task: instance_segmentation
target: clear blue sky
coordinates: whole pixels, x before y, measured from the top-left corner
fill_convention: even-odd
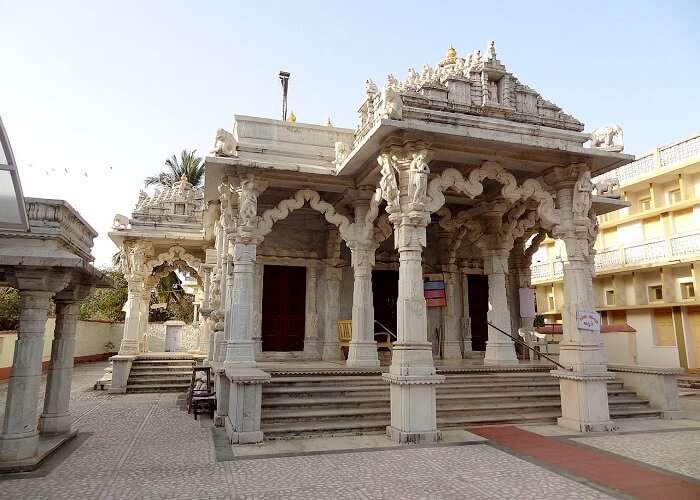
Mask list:
[[[280,111],[279,69],[290,71],[290,107],[301,122],[324,123],[329,116],[335,125],[353,128],[367,77],[382,83],[389,72],[403,78],[408,67],[437,62],[452,43],[460,54],[479,48],[484,51],[489,40],[495,40],[500,60],[520,79],[585,123],[587,130],[613,122],[623,125],[627,152],[637,154],[700,130],[700,1],[661,1],[578,2],[340,2],[322,1],[250,2],[121,1],[44,2],[0,0],[0,111],[14,147],[26,195],[68,199],[101,234],[95,249],[98,264],[106,264],[116,249],[106,237],[114,213],[130,214],[145,176],[157,173],[166,157],[185,148],[210,150],[217,127],[231,128],[234,113],[278,118]]]

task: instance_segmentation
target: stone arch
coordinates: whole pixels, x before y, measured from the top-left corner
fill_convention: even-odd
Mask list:
[[[188,267],[195,271],[199,277],[202,264],[201,260],[186,251],[186,249],[180,246],[173,246],[166,252],[164,252],[151,259],[146,262],[145,267],[149,274],[157,267],[164,264],[175,267],[178,261],[182,261],[186,263]]]
[[[428,199],[428,208],[431,213],[440,209],[445,203],[444,192],[451,188],[472,198],[484,192],[483,180],[489,179],[502,183],[501,195],[504,199],[510,202],[527,199],[531,199],[537,202],[537,214],[545,227],[552,227],[560,222],[559,211],[555,208],[554,199],[537,179],[528,179],[518,186],[517,181],[513,175],[496,162],[488,161],[479,167],[471,171],[465,179],[461,172],[453,168],[448,168],[430,181],[427,191]]]
[[[303,207],[307,201],[311,208],[321,213],[327,221],[337,227],[341,236],[345,240],[351,225],[350,220],[344,215],[337,213],[336,209],[329,203],[321,199],[320,194],[315,191],[307,189],[297,191],[291,198],[280,201],[276,207],[266,210],[261,216],[261,220],[259,226],[261,237],[270,233],[274,224],[287,218],[291,212]]]

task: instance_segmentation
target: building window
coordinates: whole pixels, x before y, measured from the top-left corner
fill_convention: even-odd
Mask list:
[[[605,291],[605,295],[606,305],[610,306],[615,305],[615,291],[611,289],[609,289]]]
[[[183,203],[175,203],[174,208],[174,213],[178,215],[184,215],[185,213],[185,204]]]
[[[553,294],[549,294],[548,297],[548,305],[549,311],[554,311],[555,309],[555,301],[554,296]]]
[[[654,311],[655,335],[655,346],[674,346],[676,345],[673,321],[673,317],[672,310],[664,308],[662,309],[657,309]]]
[[[668,192],[668,200],[669,204],[672,204],[681,202],[681,193],[680,189],[675,189],[677,190],[672,190]]]
[[[648,286],[648,298],[650,302],[657,302],[663,300],[663,293],[661,285]]]
[[[651,210],[652,206],[651,199],[649,196],[648,198],[644,198],[640,200],[640,205],[641,211],[647,211]]]
[[[684,300],[690,300],[695,298],[694,282],[684,282],[680,283],[681,293],[681,298]]]

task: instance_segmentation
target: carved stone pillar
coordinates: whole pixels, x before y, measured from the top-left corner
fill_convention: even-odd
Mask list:
[[[39,420],[39,429],[41,433],[54,434],[69,433],[71,429],[72,417],[69,410],[69,405],[73,368],[77,320],[80,307],[80,301],[85,298],[90,291],[90,287],[76,286],[69,290],[65,290],[57,294],[55,299],[56,309],[56,322],[48,371],[44,402],[44,408]]]
[[[255,345],[255,352],[258,353],[262,352],[262,297],[263,291],[264,265],[261,263],[255,263],[255,278],[254,301],[253,326],[253,338]]]
[[[488,277],[489,299],[489,309],[487,315],[488,321],[502,330],[510,333],[511,327],[511,317],[506,284],[506,275],[508,271],[508,250],[500,249],[484,252],[484,270]],[[518,363],[513,340],[489,326],[484,364]]]
[[[374,338],[374,317],[372,283],[372,268],[374,263],[375,247],[367,242],[348,242],[352,255],[352,263],[354,279],[353,290],[352,323],[352,339],[349,345],[349,350],[347,366],[352,367],[361,367],[374,368],[379,367],[379,362],[376,342]]]
[[[468,353],[473,351],[471,340],[471,320],[469,308],[469,286],[468,275],[464,267],[460,267],[461,288],[462,306],[462,315],[461,322],[463,345],[463,354],[465,358],[468,357]]]
[[[144,276],[140,274],[133,274],[130,276],[124,276],[127,280],[128,290],[127,300],[125,306],[126,312],[123,337],[120,344],[119,355],[139,355],[140,322],[144,290]]]
[[[557,190],[558,206],[561,212],[561,224],[553,230],[554,236],[565,241],[565,255],[563,267],[564,302],[562,308],[563,337],[560,345],[560,362],[570,370],[556,370],[551,373],[560,380],[562,415],[557,422],[563,427],[583,432],[612,430],[616,427],[609,418],[607,382],[615,378],[607,369],[602,339],[599,327],[582,329],[577,319],[578,313],[596,317],[592,287],[593,267],[593,244],[598,231],[594,214],[588,214],[591,207],[590,192],[590,172],[586,169],[572,169],[578,176],[576,183],[571,180],[560,183]]]
[[[307,266],[306,275],[305,317],[304,353],[311,358],[317,359],[321,359],[321,342],[319,336],[319,318],[317,308],[317,286],[318,270],[316,266]]]
[[[324,333],[322,359],[331,361],[343,359],[338,338],[337,323],[339,319],[340,297],[340,286],[342,278],[342,269],[328,264],[325,268],[325,283],[326,293],[325,300]]]
[[[427,337],[427,311],[423,292],[422,247],[426,244],[425,233],[427,220],[416,221],[407,216],[402,216],[395,231],[396,245],[399,255],[399,290],[397,307],[398,329],[398,340],[394,345],[390,370],[384,377],[391,385],[391,424],[387,429],[387,434],[392,440],[402,443],[432,442],[441,439],[441,433],[437,430],[436,417],[436,394],[435,385],[444,381],[444,377],[437,374],[433,363],[432,346]]]
[[[147,333],[149,320],[150,300],[151,294],[155,279],[148,279],[151,277],[147,277],[144,281],[144,284],[140,301],[140,306],[138,324],[139,352],[147,352],[148,348]]]
[[[462,299],[460,293],[460,287],[458,281],[459,274],[457,273],[456,266],[443,266],[444,272],[443,273],[445,280],[446,306],[442,310],[443,323],[445,331],[445,339],[443,347],[443,359],[462,359],[462,354],[461,324],[460,320],[462,315]]]
[[[253,296],[255,281],[255,264],[257,245],[253,243],[235,242],[233,249],[232,297],[230,301],[231,307],[231,314],[227,316],[227,323],[226,327],[229,337],[227,345],[225,363],[242,367],[252,367],[256,366],[255,355],[255,343],[253,339],[252,325],[253,311]]]
[[[0,462],[21,462],[37,455],[38,445],[37,415],[42,369],[42,359],[45,327],[50,300],[53,295],[67,286],[70,278],[70,273],[58,272],[47,270],[15,272],[13,285],[20,290],[20,316],[12,368],[8,387],[4,419],[0,439]]]

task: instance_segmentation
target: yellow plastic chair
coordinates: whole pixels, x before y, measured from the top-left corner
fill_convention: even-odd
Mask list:
[[[338,337],[340,346],[349,348],[349,344],[352,339],[352,320],[341,320],[337,322],[338,328]],[[380,348],[384,347],[389,349],[391,351],[393,348],[393,344],[391,340],[391,336],[385,332],[375,332],[375,340],[377,340],[377,347]],[[380,341],[377,337],[384,338]]]

